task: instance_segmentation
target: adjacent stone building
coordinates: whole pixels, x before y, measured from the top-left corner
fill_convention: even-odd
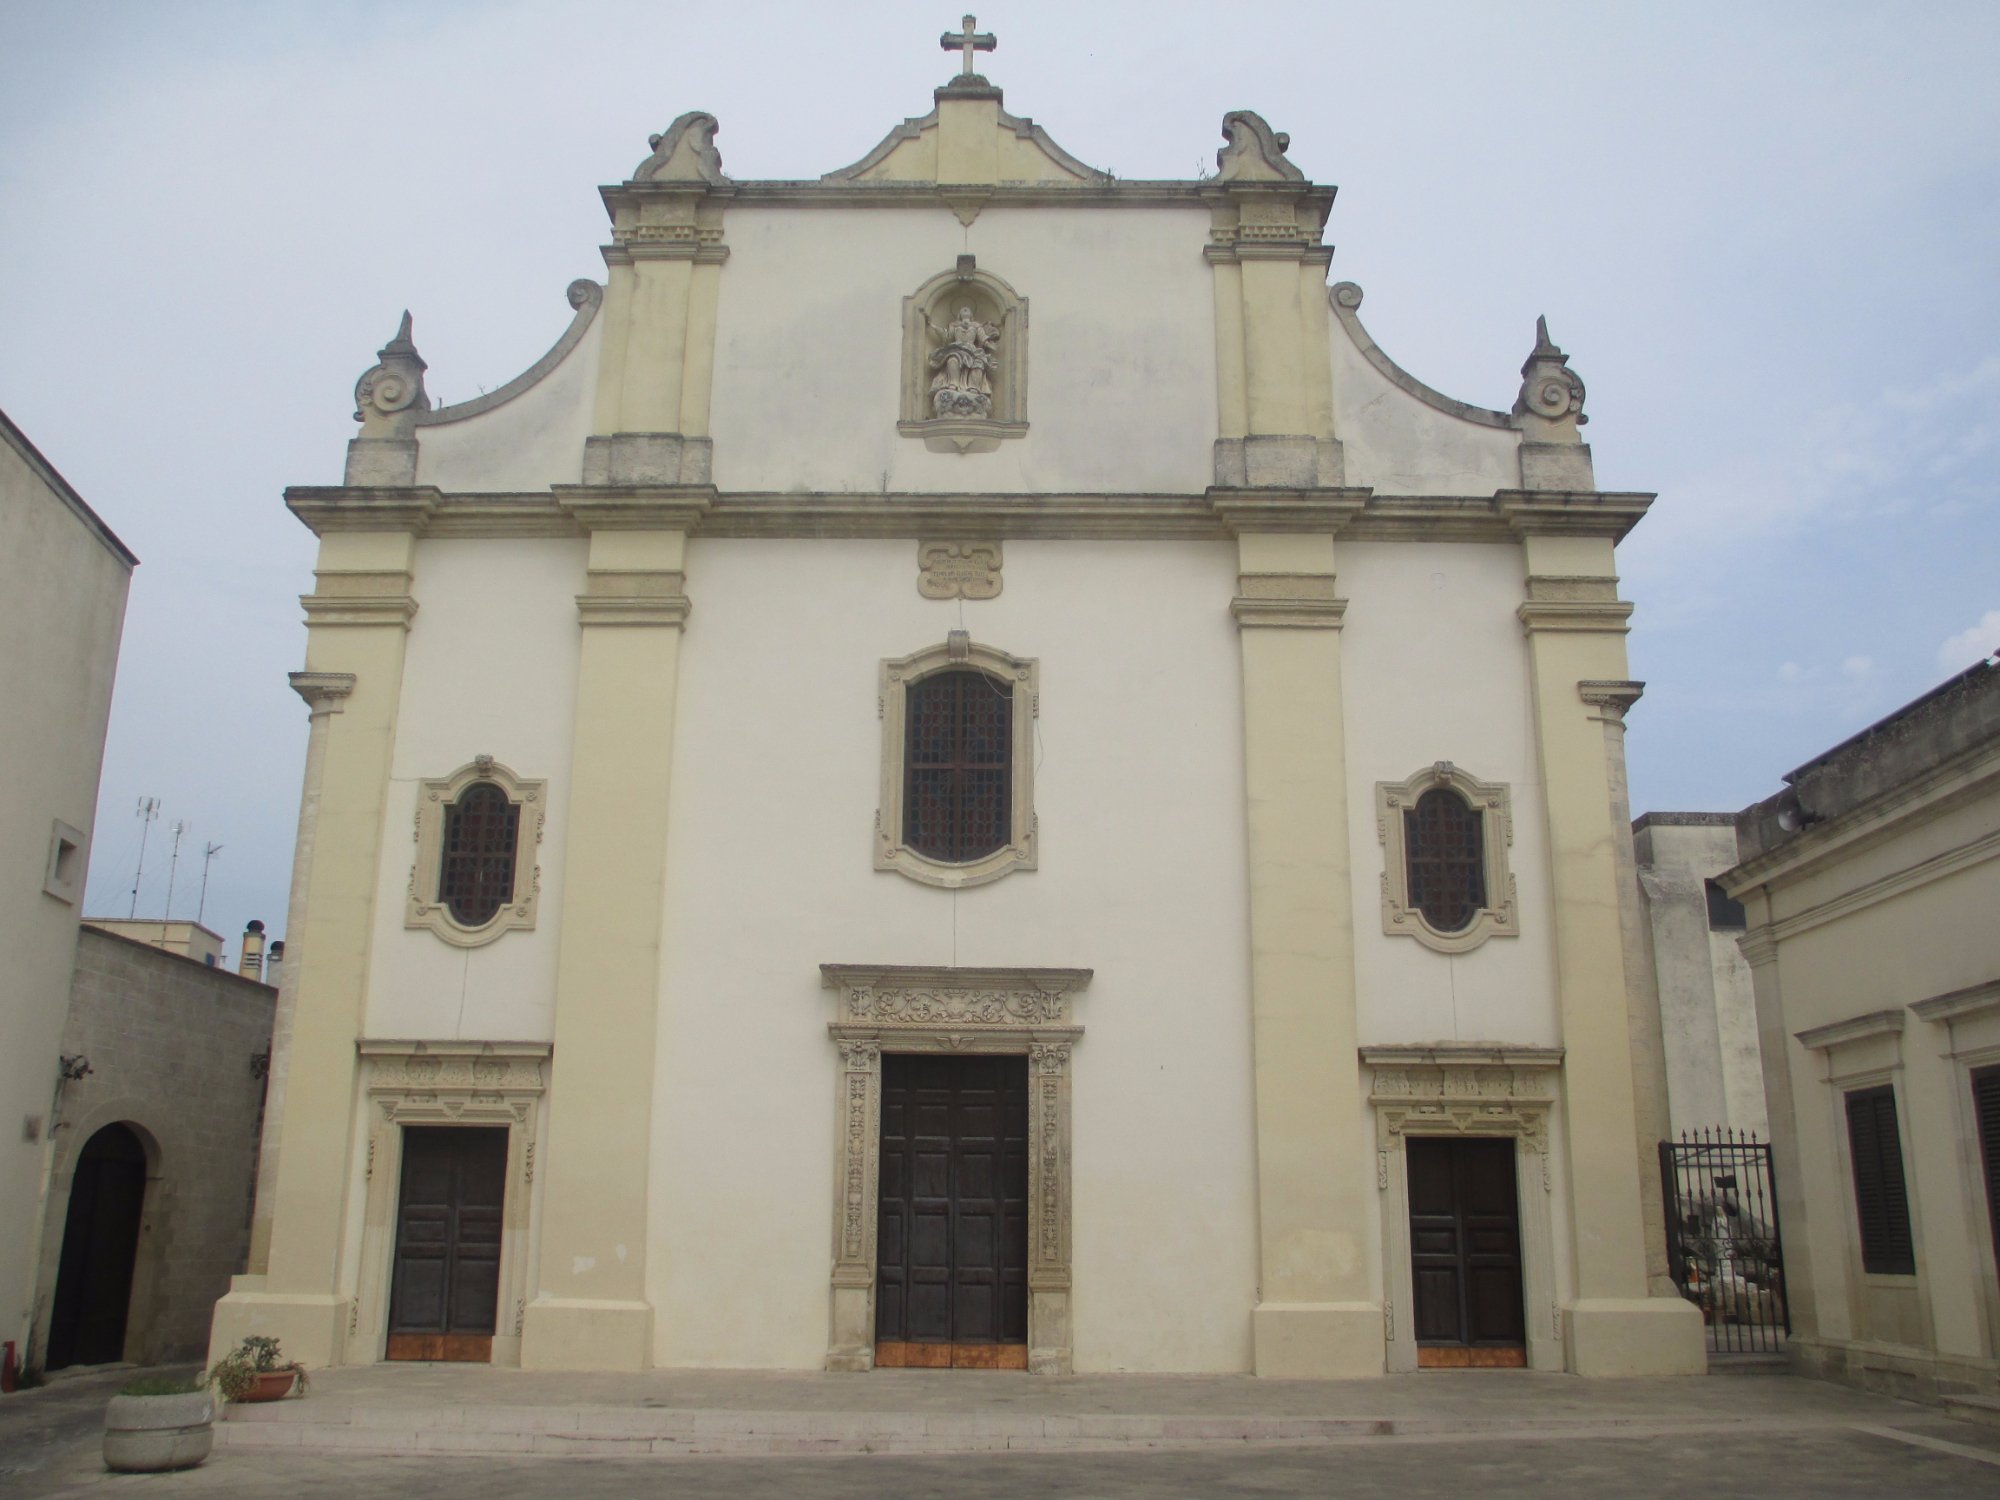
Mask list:
[[[1699,1313],[1650,1279],[1634,1044],[1622,714],[1632,701],[1613,551],[1652,497],[1599,491],[1581,431],[1584,385],[1539,327],[1510,412],[1453,401],[1399,368],[1362,328],[1358,286],[1328,283],[1332,199],[1258,114],[1228,113],[1213,177],[1123,182],[1069,154],[971,67],[993,39],[965,28],[961,71],[859,161],[808,182],[726,176],[711,114],[681,115],[622,184],[606,188],[609,280],[570,284],[571,325],[533,369],[473,402],[432,409],[409,317],[359,381],[345,483],[287,492],[320,544],[299,689],[312,721],[251,1267],[217,1309],[213,1348],[267,1332],[309,1364],[462,1357],[542,1368],[984,1366],[1046,1371],[1238,1371],[1325,1378],[1457,1363],[1646,1375],[1703,1368]]]
[[[26,1353],[59,1058],[126,597],[135,557],[13,423],[0,413],[0,654],[0,866],[0,952],[7,968],[0,990],[0,1338]]]
[[[254,1176],[276,993],[271,987],[192,957],[88,926],[80,934],[61,1050],[65,1065],[56,1116],[30,1360],[51,1369],[123,1359],[142,1364],[201,1360],[215,1301],[246,1262]]]
[[[1807,1370],[1902,1396],[2000,1391],[2000,1218],[2000,755],[2000,663],[1988,659],[1791,773],[1785,790],[1745,810],[1736,820],[1741,862],[1719,878],[1748,913],[1743,948],[1752,972],[1781,1201],[1794,1356]]]

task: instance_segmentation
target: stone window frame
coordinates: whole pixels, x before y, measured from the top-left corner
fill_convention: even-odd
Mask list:
[[[2000,1247],[1987,1229],[1990,1215],[1973,1090],[1974,1073],[2000,1064],[2000,980],[1993,980],[1908,1003],[1907,1010],[1933,1030],[1924,1033],[1925,1045],[1936,1045],[1943,1032],[1941,1056],[1949,1062],[1953,1084],[1952,1118],[1965,1147],[1957,1152],[1959,1189],[1967,1222],[1980,1227],[1972,1236],[1978,1267],[1974,1282],[1979,1289],[1982,1318],[1991,1338],[2000,1344]]]
[[[1072,1287],[1072,1198],[1071,1049],[1084,1031],[1072,1018],[1071,997],[1087,987],[1094,971],[1086,969],[975,968],[822,964],[822,988],[839,991],[838,1018],[827,1026],[840,1058],[833,1205],[833,1261],[827,1370],[864,1371],[874,1368],[883,1053],[1017,1055],[1029,1059],[1028,1366],[1030,1374],[1070,1374],[1073,1368]]]
[[[373,1363],[385,1359],[394,1256],[404,1127],[414,1125],[502,1127],[508,1132],[492,1366],[518,1366],[529,1270],[535,1155],[552,1046],[547,1042],[361,1039],[356,1044],[362,1067],[367,1129],[363,1172],[364,1216],[357,1286],[349,1311],[343,1360],[350,1363]]]
[[[1808,1051],[1820,1054],[1821,1080],[1830,1091],[1827,1129],[1841,1186],[1843,1247],[1851,1286],[1905,1289],[1915,1285],[1921,1290],[1925,1279],[1925,1253],[1920,1227],[1919,1183],[1913,1165],[1902,1052],[1908,1012],[1899,1007],[1865,1013],[1796,1032],[1793,1038]],[[1868,1272],[1862,1258],[1859,1199],[1856,1189],[1845,1098],[1848,1093],[1884,1086],[1893,1089],[1915,1268],[1910,1274]]]
[[[523,778],[488,754],[480,754],[447,777],[420,781],[414,825],[415,857],[406,894],[405,928],[427,930],[454,946],[469,948],[491,943],[508,931],[535,927],[541,875],[534,857],[543,835],[546,816],[546,780]],[[516,832],[513,899],[502,905],[488,921],[473,927],[460,923],[436,894],[440,877],[446,809],[470,786],[483,780],[499,786],[520,809]]]
[[[1004,279],[977,268],[974,256],[961,254],[954,270],[933,276],[903,301],[903,365],[898,433],[907,438],[921,438],[930,451],[962,454],[994,451],[1002,440],[1024,437],[1028,431],[1027,408],[1029,305]],[[953,311],[948,304],[971,286],[996,306],[1002,328],[994,386],[992,418],[939,418],[933,414],[930,397],[932,341],[928,324],[949,321]]]
[[[1383,932],[1390,936],[1409,936],[1436,952],[1454,954],[1475,950],[1490,938],[1519,936],[1518,894],[1509,856],[1513,837],[1510,793],[1507,784],[1482,781],[1449,761],[1438,761],[1400,782],[1376,782],[1377,834],[1386,859],[1381,878]],[[1445,789],[1463,798],[1481,818],[1486,902],[1463,929],[1442,933],[1410,902],[1408,854],[1403,816],[1428,791]]]
[[[1407,1045],[1360,1048],[1360,1059],[1371,1071],[1369,1101],[1375,1114],[1377,1187],[1381,1202],[1386,1370],[1397,1374],[1417,1370],[1406,1145],[1410,1137],[1482,1136],[1514,1139],[1527,1364],[1530,1369],[1560,1371],[1566,1367],[1555,1257],[1551,1125],[1564,1049],[1523,1046]]]
[[[989,883],[1017,870],[1037,868],[1038,825],[1034,807],[1034,747],[1039,705],[1039,664],[1035,659],[1022,658],[973,642],[967,632],[954,630],[944,643],[879,663],[878,715],[882,728],[880,788],[874,840],[874,869],[895,872],[921,883],[949,890]],[[1011,799],[1008,842],[986,856],[962,863],[941,862],[913,849],[903,842],[906,803],[907,687],[938,672],[975,668],[1011,684]]]

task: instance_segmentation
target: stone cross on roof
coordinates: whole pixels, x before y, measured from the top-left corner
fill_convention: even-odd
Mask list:
[[[991,33],[980,33],[975,30],[976,17],[968,13],[963,18],[962,33],[943,33],[940,40],[941,49],[948,51],[959,50],[963,53],[962,77],[975,77],[974,54],[981,51],[994,51],[997,47],[997,37]]]

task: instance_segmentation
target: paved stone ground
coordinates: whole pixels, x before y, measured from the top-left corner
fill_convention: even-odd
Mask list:
[[[1117,1453],[655,1459],[350,1456],[220,1450],[202,1469],[165,1477],[105,1475],[95,1455],[103,1403],[128,1374],[91,1375],[0,1401],[0,1496],[74,1500],[145,1488],[149,1495],[280,1496],[417,1495],[436,1500],[672,1495],[678,1500],[849,1500],[1046,1496],[1050,1500],[1117,1500],[1121,1497],[1396,1496],[1400,1500],[1572,1496],[1745,1497],[1988,1497],[2000,1495],[2000,1429],[1958,1422],[1929,1409],[1778,1375],[1649,1382],[1586,1382],[1567,1377],[1452,1373],[1333,1384],[1111,1376],[1052,1381],[899,1372],[886,1378],[663,1372],[632,1378],[521,1376],[518,1372],[371,1368],[320,1375],[305,1404],[405,1400],[417,1408],[515,1396],[520,1404],[683,1405],[732,1410],[1106,1412],[1381,1415],[1423,1424],[1424,1434],[1292,1446],[1255,1444]],[[1551,1419],[1583,1424],[1558,1438],[1544,1435]]]

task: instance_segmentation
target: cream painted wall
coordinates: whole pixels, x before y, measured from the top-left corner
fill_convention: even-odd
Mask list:
[[[735,205],[726,219],[730,258],[722,274],[711,422],[716,483],[730,491],[1191,492],[1210,484],[1216,417],[1212,273],[1201,257],[1210,218],[1201,207],[1095,212],[988,207],[968,229],[944,206],[903,211]],[[903,299],[967,252],[1029,301],[1028,434],[985,455],[936,454],[895,430],[900,410]]]
[[[43,1190],[60,1046],[67,1008],[106,727],[131,568],[51,486],[37,465],[14,447],[10,428],[0,432],[0,640],[7,644],[0,661],[0,764],[7,769],[0,793],[0,952],[6,955],[7,977],[0,993],[0,1214],[0,1339],[14,1340],[26,1358],[35,1268],[38,1201]],[[76,905],[44,893],[54,822],[59,819],[86,835],[75,877]],[[30,1117],[37,1121],[34,1140],[24,1127]]]
[[[497,408],[463,420],[419,428],[417,482],[451,492],[521,492],[579,481],[584,443],[592,428],[599,353],[604,325],[601,313],[561,364],[531,388]]]
[[[1339,591],[1350,601],[1344,622],[1342,667],[1346,712],[1360,1038],[1363,1046],[1461,1040],[1560,1045],[1544,811],[1529,698],[1527,653],[1515,613],[1523,594],[1521,553],[1513,545],[1344,543],[1339,547]],[[1514,831],[1509,857],[1518,890],[1521,935],[1494,938],[1464,955],[1439,954],[1410,938],[1383,933],[1380,880],[1385,861],[1375,816],[1376,782],[1401,780],[1439,760],[1450,760],[1478,779],[1508,786]]]
[[[563,894],[563,849],[577,655],[576,596],[584,586],[585,542],[487,539],[419,542],[412,589],[420,604],[408,640],[370,961],[366,1035],[389,1038],[549,1040],[552,1035],[557,922]],[[542,885],[537,927],[507,933],[481,948],[461,949],[403,925],[419,781],[448,776],[483,752],[524,778],[547,780],[548,829],[537,853]]]
[[[1396,495],[1483,495],[1520,485],[1519,433],[1470,423],[1427,405],[1382,376],[1354,345],[1336,317],[1330,317],[1330,343],[1335,401],[1336,434],[1343,443],[1346,483]]]
[[[1085,1032],[1073,1060],[1075,1356],[1077,1370],[1247,1370],[1255,1256],[1240,724],[1233,548],[1223,544],[1007,543],[1004,594],[991,602],[926,602],[916,594],[916,545],[908,541],[696,541],[687,552],[692,615],[683,651],[675,746],[649,1254],[659,1364],[818,1367],[825,1357],[832,1246],[836,1052],[826,1032],[834,1001],[817,980],[821,962],[1092,967],[1096,977],[1075,1005]],[[1041,867],[955,894],[870,868],[879,766],[877,662],[937,642],[961,622],[980,641],[1042,663],[1036,787]]]

